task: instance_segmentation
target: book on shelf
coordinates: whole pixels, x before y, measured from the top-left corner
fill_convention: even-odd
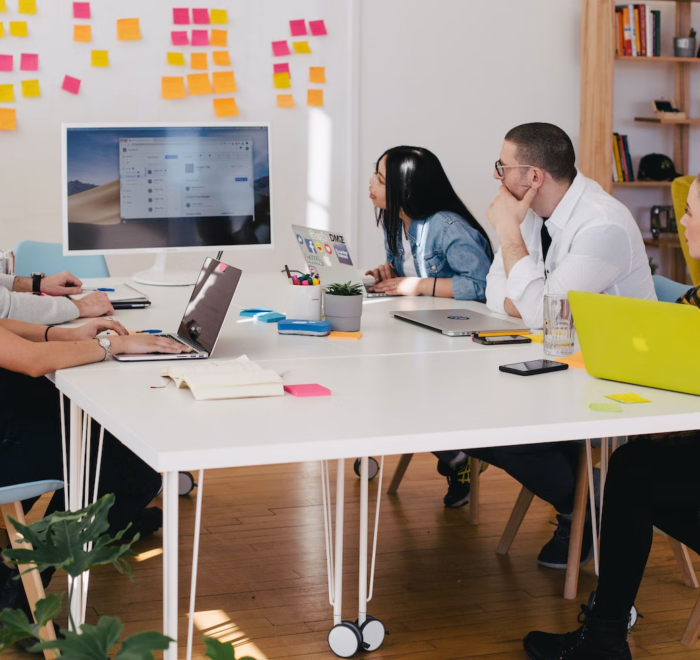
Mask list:
[[[616,55],[638,57],[653,57],[660,56],[660,26],[661,14],[659,10],[651,10],[647,4],[630,4],[616,6],[615,10],[616,30]]]
[[[627,136],[614,133],[613,136],[613,182],[632,182],[635,180],[629,148]]]

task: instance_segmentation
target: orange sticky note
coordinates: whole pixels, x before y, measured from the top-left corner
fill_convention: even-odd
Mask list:
[[[214,107],[217,117],[226,117],[237,116],[239,112],[236,102],[234,98],[221,98],[213,100]]]
[[[162,77],[162,99],[171,99],[184,98],[186,95],[184,79],[183,77]]]
[[[213,94],[208,73],[203,74],[191,74],[187,75],[187,82],[189,93],[193,95]]]
[[[183,53],[177,52],[167,52],[167,61],[169,65],[178,66],[185,66],[185,58]]]
[[[293,42],[293,48],[296,53],[301,54],[309,54],[312,52],[309,45],[308,41],[300,41],[298,42]]]
[[[233,71],[225,71],[223,72],[215,72],[212,74],[213,78],[213,87],[216,94],[237,92],[237,88]]]
[[[362,338],[362,332],[351,332],[333,331],[328,335],[328,339],[347,340],[358,340]]]
[[[77,42],[92,42],[91,25],[74,25],[74,35],[73,39]]]
[[[228,22],[227,11],[219,9],[210,9],[210,24],[227,24]]]
[[[307,105],[313,107],[322,107],[324,104],[324,99],[323,90],[309,89],[307,97]]]
[[[109,63],[108,50],[92,50],[92,67],[108,67]]]
[[[281,73],[273,73],[273,79],[275,88],[282,89],[291,88],[290,74],[286,72]]]
[[[14,88],[13,84],[0,84],[0,102],[14,102],[15,98],[14,93]]]
[[[227,34],[228,34],[226,30],[212,29],[210,35],[210,45],[218,47],[227,47]]]
[[[0,108],[0,130],[16,130],[16,110],[14,109]]]
[[[214,64],[220,66],[230,66],[231,64],[230,56],[228,51],[214,51],[212,55]]]
[[[28,37],[28,30],[26,21],[10,21],[10,35],[17,37]]]
[[[197,70],[208,70],[207,57],[207,53],[191,53],[191,68]]]
[[[277,96],[277,106],[281,108],[296,108],[294,100],[293,95],[289,94],[281,94]]]
[[[121,19],[117,20],[117,37],[119,41],[132,41],[141,39],[140,26],[138,18],[130,18],[128,19]]]
[[[41,95],[40,89],[39,80],[29,80],[25,81],[22,81],[22,96],[28,98],[40,97]]]
[[[28,14],[33,15],[37,13],[36,0],[19,0],[18,7],[18,12],[21,14]]]
[[[554,361],[566,364],[574,368],[586,370],[585,362],[583,356],[582,352],[578,352],[568,357],[559,358]]]
[[[326,83],[325,71],[325,67],[309,67],[309,82],[312,83],[318,83],[316,84]]]

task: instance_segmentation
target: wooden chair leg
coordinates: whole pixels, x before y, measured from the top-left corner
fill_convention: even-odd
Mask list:
[[[398,488],[411,461],[413,454],[406,454],[402,455],[396,468],[392,480],[386,494],[394,495],[397,492]]]
[[[504,555],[508,553],[514,539],[521,525],[535,495],[523,486],[519,495],[496,551],[497,554]]]
[[[700,598],[699,598],[694,608],[685,630],[681,639],[681,643],[686,646],[690,646],[697,640],[700,629]]]
[[[678,541],[669,536],[668,539],[679,567],[684,583],[688,587],[697,589],[699,585],[687,548]]]
[[[480,507],[480,483],[481,461],[475,457],[470,457],[470,523],[473,525],[479,525]]]

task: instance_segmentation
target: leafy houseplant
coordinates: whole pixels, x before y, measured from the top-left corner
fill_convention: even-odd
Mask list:
[[[33,548],[5,550],[3,555],[13,564],[32,564],[30,570],[61,569],[74,579],[86,571],[96,567],[110,564],[132,579],[132,572],[126,558],[136,556],[130,547],[140,538],[137,533],[130,542],[119,543],[127,530],[120,531],[113,539],[106,533],[109,527],[108,512],[114,502],[114,495],[108,494],[93,504],[79,511],[54,513],[35,523],[25,526],[10,519],[17,530]],[[20,641],[37,637],[40,641],[28,650],[35,652],[47,650],[59,651],[64,660],[105,660],[111,656],[118,660],[153,660],[153,652],[167,649],[171,639],[155,631],[142,632],[125,639],[115,656],[113,652],[125,625],[118,618],[107,616],[100,617],[96,626],[84,624],[78,630],[72,618],[70,605],[73,597],[73,582],[71,580],[68,599],[68,613],[71,630],[60,629],[59,639],[47,641],[39,638],[40,629],[57,617],[62,611],[63,594],[52,594],[37,603],[34,614],[37,623],[30,622],[24,611],[7,609],[0,612],[0,653]],[[205,636],[206,655],[213,660],[235,660],[233,646]],[[254,660],[249,657],[241,660]]]
[[[324,308],[326,320],[331,323],[332,331],[353,332],[359,331],[361,326],[362,306],[363,298],[361,285],[348,282],[344,284],[332,284],[325,289],[324,296]]]

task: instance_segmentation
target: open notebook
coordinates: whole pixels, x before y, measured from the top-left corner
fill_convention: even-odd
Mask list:
[[[254,362],[250,361],[245,355],[236,359],[220,363],[200,363],[176,364],[163,369],[160,376],[172,378],[177,388],[190,388],[196,400],[211,400],[278,396],[284,396],[282,377],[270,369],[264,369]]]
[[[107,292],[107,296],[115,309],[124,309],[150,306],[150,301],[146,295],[127,284],[113,285],[114,291]],[[79,300],[92,293],[94,290],[86,288],[85,292],[80,294],[69,296],[74,300]]]

